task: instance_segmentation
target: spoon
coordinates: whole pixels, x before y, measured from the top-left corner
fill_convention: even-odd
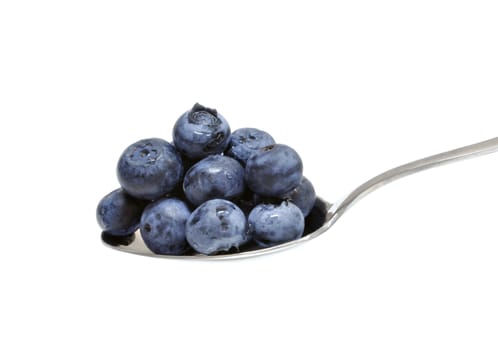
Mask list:
[[[306,227],[304,235],[299,239],[267,248],[260,248],[254,244],[242,247],[236,251],[230,251],[213,255],[204,255],[193,252],[189,254],[180,256],[164,255],[155,254],[148,249],[144,243],[138,230],[130,236],[124,237],[111,236],[103,233],[101,237],[105,245],[125,252],[149,256],[177,259],[216,260],[254,257],[279,251],[300,245],[318,237],[330,228],[343,214],[363,197],[384,185],[401,178],[434,167],[491,153],[498,151],[498,137],[424,158],[393,168],[376,176],[359,186],[341,200],[332,204],[318,196],[312,211],[306,219]]]

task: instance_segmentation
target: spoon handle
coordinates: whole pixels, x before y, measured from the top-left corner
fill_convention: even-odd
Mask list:
[[[498,151],[498,137],[484,141],[424,158],[393,168],[374,177],[361,185],[348,195],[340,202],[332,206],[331,210],[332,216],[330,224],[334,223],[344,213],[359,200],[368,194],[381,187],[393,181],[412,174],[438,166],[491,153]]]

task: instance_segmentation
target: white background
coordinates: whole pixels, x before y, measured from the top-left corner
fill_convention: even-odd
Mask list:
[[[293,146],[304,159],[305,171],[321,196],[333,202],[367,179],[391,167],[435,153],[498,136],[498,9],[494,1],[172,1],[4,1],[0,5],[0,113],[2,233],[0,256],[0,349],[144,349],[148,348],[257,349],[262,348],[361,349],[498,349],[498,222],[498,154],[424,172],[384,187],[361,201],[326,234],[304,246],[264,258],[216,263],[175,261],[134,256],[107,249],[100,242],[94,211],[100,198],[118,186],[114,171],[118,156],[128,144],[145,137],[171,138],[171,128],[177,117],[196,102],[217,108],[235,128],[252,125],[269,131],[278,141]]]

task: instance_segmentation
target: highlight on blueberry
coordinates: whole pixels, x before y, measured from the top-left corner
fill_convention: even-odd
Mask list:
[[[230,139],[230,127],[228,123],[222,115],[218,113],[216,109],[211,109],[196,103],[191,110],[184,113],[176,122],[173,129],[173,136],[174,144],[181,153],[188,158],[195,160],[199,160],[209,155],[220,154],[226,149]]]
[[[235,160],[226,156],[216,155],[212,155],[198,162],[189,169],[184,178],[183,187],[184,192],[189,201],[195,205],[199,205],[208,200],[213,199],[232,199],[241,196],[244,192],[245,187],[244,180],[244,168]]]
[[[119,182],[124,190],[134,197],[149,200],[157,199],[165,195],[176,187],[182,179],[183,171],[182,161],[180,156],[173,146],[164,140],[157,138],[151,138],[149,139],[144,139],[134,143],[125,149],[118,162],[117,169],[117,174]]]
[[[204,254],[211,254],[222,251],[227,251],[232,248],[237,248],[248,240],[247,224],[245,215],[235,204],[229,201],[221,199],[213,199],[204,203],[196,209],[188,219],[186,227],[186,237],[191,246],[198,252]]]
[[[264,247],[272,246],[294,240],[300,238],[304,231],[304,217],[300,209],[295,205],[284,200],[280,205],[272,204],[261,204],[256,206],[250,213],[248,219],[249,229],[249,233],[257,243]]]

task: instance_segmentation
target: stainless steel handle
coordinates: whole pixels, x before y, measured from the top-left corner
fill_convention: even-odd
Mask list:
[[[498,137],[484,141],[424,158],[396,167],[380,174],[369,180],[358,187],[337,204],[332,206],[331,210],[332,216],[330,225],[332,224],[360,199],[377,189],[393,181],[409,175],[413,174],[435,167],[458,161],[467,159],[491,153],[498,151]]]

